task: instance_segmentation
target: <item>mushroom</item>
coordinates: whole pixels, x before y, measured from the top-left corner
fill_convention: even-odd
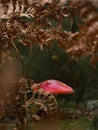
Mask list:
[[[54,79],[50,80],[47,80],[38,84],[39,87],[44,89],[44,90],[53,94],[67,94],[74,93],[74,90],[69,86],[57,80],[52,80]],[[37,89],[36,87],[35,89]]]
[[[74,93],[74,90],[69,86],[57,80],[52,80],[54,79],[50,80],[47,80],[34,85],[33,88],[33,89],[35,93],[39,91],[40,89],[40,94],[42,89],[42,93],[44,93],[45,95],[46,92],[54,95],[55,93],[55,95],[60,94],[67,94]],[[55,101],[55,102],[57,106],[57,101]]]

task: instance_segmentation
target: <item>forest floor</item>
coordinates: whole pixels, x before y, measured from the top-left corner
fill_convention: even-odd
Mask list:
[[[67,110],[67,108],[71,110],[69,111],[72,111],[72,113],[75,111],[76,113],[76,109],[74,109],[73,105],[71,104],[67,104],[66,107],[61,107],[64,109],[62,110],[61,109],[60,107],[60,111],[62,111],[62,112],[60,114],[59,112],[49,118],[41,120],[42,121],[32,121],[32,123],[31,123],[24,128],[23,126],[21,129],[22,130],[98,130],[98,129],[94,129],[92,119],[91,121],[87,115],[78,116],[80,117],[75,116],[75,118],[68,118],[73,116],[72,115],[71,113],[70,115],[72,116],[68,116],[66,112],[63,111]],[[19,130],[17,129],[13,129],[13,127],[15,124],[15,122],[11,122],[8,124],[0,124],[0,130]]]
[[[87,117],[82,117],[78,119],[64,120],[65,119],[54,120],[43,120],[38,122],[34,122],[29,125],[25,128],[22,130],[94,130],[92,123],[92,122],[89,121],[85,118]],[[7,128],[3,128],[1,124],[0,126],[0,130],[10,130],[14,130],[14,129],[12,129],[13,124],[12,126],[12,124],[8,124],[10,125],[5,127]],[[15,129],[15,130],[16,130],[18,129]]]
[[[54,121],[56,120],[52,121],[54,120],[50,121],[45,121],[47,120],[39,122],[38,122],[34,124],[30,124],[32,125],[30,126],[25,130],[94,130],[93,127],[92,123],[89,121],[84,117],[81,117],[83,118],[68,120],[63,120],[65,119]]]

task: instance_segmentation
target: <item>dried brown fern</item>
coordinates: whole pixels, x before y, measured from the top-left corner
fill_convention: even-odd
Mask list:
[[[59,2],[58,0],[49,1],[29,0],[27,1],[23,0],[19,1],[15,0],[8,0],[4,1],[1,1],[0,6],[1,4],[1,11],[2,9],[0,16],[1,21],[0,24],[0,35],[1,43],[0,41],[1,46],[6,47],[12,44],[11,41],[17,40],[18,41],[24,45],[28,46],[32,46],[34,42],[39,44],[42,47],[51,44],[52,41],[55,40],[57,41],[59,45],[63,47],[69,55],[72,55],[72,57],[79,57],[82,55],[90,55],[92,54],[93,59],[96,54],[95,55],[95,50],[97,51],[98,49],[95,47],[97,47],[98,39],[98,30],[97,28],[98,24],[97,19],[98,21],[98,12],[97,7],[94,6],[94,2],[90,0],[87,1],[83,0],[78,1],[76,0],[71,0],[68,5],[63,5],[64,1]],[[80,32],[72,33],[73,32],[62,31],[61,27],[63,21],[66,17],[73,22],[73,16],[75,15],[79,15],[84,22],[84,24],[82,28],[80,25]],[[56,26],[55,27],[51,21],[55,21],[56,22]]]
[[[98,8],[94,6],[94,2],[90,1],[82,1],[82,2],[78,7],[78,14],[84,22],[84,26],[80,26],[80,32],[75,34],[72,34],[70,41],[71,39],[71,41],[69,45],[69,46],[71,46],[66,48],[68,53],[72,55],[74,54],[75,57],[83,55],[91,55],[91,61],[94,66],[94,61],[95,63],[98,59],[98,53],[97,55],[98,49]]]

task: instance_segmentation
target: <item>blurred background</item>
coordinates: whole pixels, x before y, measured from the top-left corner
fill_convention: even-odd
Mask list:
[[[41,50],[39,46],[35,45],[30,52],[30,49],[26,47],[19,47],[22,61],[23,70],[24,76],[30,78],[34,80],[34,82],[38,82],[36,83],[49,79],[54,79],[59,80],[71,86],[75,91],[75,93],[71,95],[60,95],[59,98],[62,97],[67,99],[65,100],[75,100],[77,104],[78,103],[83,101],[97,99],[98,97],[98,62],[95,69],[90,63],[90,57],[88,56],[80,58],[78,61],[75,61],[70,58],[63,49],[59,48],[55,42],[51,48],[47,47],[45,49]]]

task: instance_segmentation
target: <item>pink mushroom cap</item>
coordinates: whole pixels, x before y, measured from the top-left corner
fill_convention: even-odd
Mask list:
[[[52,80],[54,79],[51,80],[47,80],[38,84],[39,87],[44,89],[44,90],[49,92],[53,94],[67,94],[74,93],[74,90],[69,86],[57,80]]]

